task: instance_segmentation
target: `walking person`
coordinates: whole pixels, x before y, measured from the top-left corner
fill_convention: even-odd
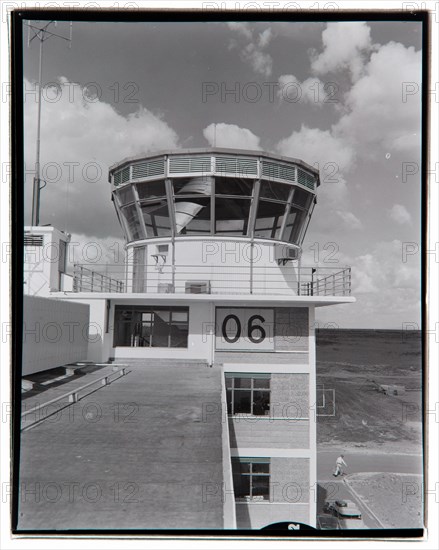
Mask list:
[[[340,475],[345,475],[344,471],[343,470],[343,466],[346,467],[348,466],[344,460],[344,455],[341,455],[337,458],[336,463],[335,472],[332,474],[336,477]]]

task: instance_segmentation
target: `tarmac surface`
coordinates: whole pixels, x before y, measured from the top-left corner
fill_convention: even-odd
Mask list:
[[[21,436],[19,516],[18,527],[19,531],[97,529],[223,529],[223,506],[220,489],[215,494],[214,487],[220,488],[223,480],[221,416],[215,412],[221,400],[220,373],[204,365],[178,364],[174,361],[165,367],[133,365],[128,367],[129,373],[72,405],[62,409],[46,420],[22,432]],[[24,411],[111,372],[110,366],[84,376],[72,376],[40,394],[34,392],[22,401]]]

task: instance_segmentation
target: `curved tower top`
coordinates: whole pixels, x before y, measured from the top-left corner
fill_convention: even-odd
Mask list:
[[[299,252],[315,203],[316,189],[320,184],[318,171],[301,160],[274,155],[258,151],[218,148],[166,151],[124,159],[111,167],[109,173],[113,200],[128,243],[153,239],[163,240],[196,237],[202,239],[216,237],[230,237],[256,241],[282,242]]]

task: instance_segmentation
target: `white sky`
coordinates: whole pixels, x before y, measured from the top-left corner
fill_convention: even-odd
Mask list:
[[[263,23],[74,23],[72,49],[55,37],[46,42],[42,81],[46,84],[42,106],[41,159],[47,186],[42,192],[41,224],[49,223],[73,234],[73,241],[101,241],[107,253],[101,261],[112,261],[111,245],[123,238],[110,197],[107,167],[127,156],[169,148],[211,146],[216,123],[216,146],[258,149],[300,158],[311,164],[319,163],[322,183],[316,208],[304,244],[304,265],[352,266],[355,304],[322,309],[316,317],[322,326],[330,322],[346,328],[401,328],[403,323],[420,323],[420,253],[413,253],[420,242],[421,68],[421,24],[415,22]],[[37,109],[35,86],[38,69],[38,44],[24,49],[25,101],[25,160],[28,173],[25,188],[25,221],[30,223]],[[68,25],[60,22],[56,32],[68,34]],[[405,246],[411,254],[403,258]],[[83,262],[80,253],[74,259]],[[58,89],[47,83],[58,83]]]

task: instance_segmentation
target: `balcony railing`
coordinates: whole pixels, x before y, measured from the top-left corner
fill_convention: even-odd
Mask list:
[[[120,293],[125,291],[123,281],[111,277],[107,275],[90,269],[82,265],[75,264],[74,269],[73,292],[113,292]]]
[[[78,264],[74,268],[74,292],[146,293],[205,294],[244,294],[266,295],[275,294],[307,296],[349,296],[351,292],[351,268],[321,268],[282,266],[260,266],[189,265],[176,266],[166,265],[159,266],[119,265],[93,265],[94,269]]]

